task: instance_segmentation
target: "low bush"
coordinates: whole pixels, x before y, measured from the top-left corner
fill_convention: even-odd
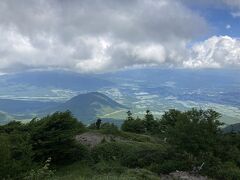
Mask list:
[[[118,135],[120,133],[118,127],[112,123],[103,123],[100,128],[100,131],[105,134],[109,134]]]
[[[12,132],[11,134],[0,134],[0,177],[4,179],[5,178],[21,178],[24,173],[30,169],[33,164],[32,160],[32,156],[33,154],[31,146],[29,143],[29,136],[26,134],[20,134],[16,132]]]
[[[127,169],[127,168],[122,166],[118,161],[100,161],[99,163],[95,164],[93,168],[95,171],[96,172],[100,174],[106,174],[110,172],[114,174],[119,174],[124,173]]]
[[[40,120],[30,122],[31,130],[31,138],[34,154],[34,160],[39,162],[43,162],[51,156],[53,164],[59,164],[70,163],[77,160],[81,160],[86,152],[86,148],[81,145],[75,143],[74,136],[78,133],[84,131],[84,126],[74,118],[70,112],[66,111],[67,112],[57,112],[49,116],[45,117]]]
[[[121,160],[122,164],[128,167],[133,168],[137,168],[135,167],[141,168],[149,166],[154,163],[162,163],[164,156],[164,151],[162,151],[159,149],[153,148],[141,149],[133,148],[127,153],[125,153]]]
[[[150,143],[130,142],[112,142],[108,143],[104,143],[97,146],[92,150],[92,156],[95,161],[95,162],[106,161],[116,161],[120,162],[123,166],[131,168],[142,168],[150,166],[153,163],[161,163],[164,159],[166,151],[166,148],[161,146]]]
[[[231,162],[227,162],[223,164],[220,169],[217,175],[215,176],[218,178],[224,180],[239,180],[240,178],[240,168],[236,166],[237,165]]]
[[[139,119],[131,119],[124,121],[124,122],[121,127],[121,128],[123,131],[137,133],[142,134],[146,132],[145,122],[143,120]]]
[[[124,176],[131,178],[129,177],[136,178],[138,180],[159,180],[159,179],[158,175],[148,170],[144,169],[130,169],[126,171],[123,175],[126,175]]]
[[[47,179],[51,178],[54,174],[54,171],[51,170],[50,167],[51,158],[50,158],[47,160],[46,161],[43,167],[37,169],[33,169],[28,173],[27,174],[23,179],[26,180],[38,180]]]
[[[102,160],[106,161],[119,160],[123,157],[123,155],[129,151],[130,146],[123,143],[113,142],[109,142],[111,143],[103,143],[96,146],[92,151],[92,156],[96,163]]]

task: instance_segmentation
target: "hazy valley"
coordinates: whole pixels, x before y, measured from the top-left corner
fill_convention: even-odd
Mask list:
[[[0,110],[2,115],[1,122],[6,122],[11,117],[18,120],[29,120],[34,117],[44,115],[43,111],[48,112],[54,112],[54,110],[63,110],[72,109],[79,119],[87,123],[93,122],[98,117],[115,120],[117,125],[119,120],[124,120],[127,109],[131,110],[135,116],[143,117],[146,109],[150,109],[156,117],[160,117],[163,113],[169,109],[173,109],[186,110],[194,107],[203,109],[212,108],[222,114],[222,121],[227,124],[231,124],[240,122],[240,100],[239,96],[240,88],[239,71],[225,70],[223,71],[210,69],[206,70],[178,70],[151,69],[147,69],[127,70],[114,73],[110,73],[94,75],[83,75],[65,71],[57,72],[31,72],[7,75],[2,75],[0,82],[1,87],[0,94]],[[85,94],[90,92],[99,92],[109,97],[108,101],[116,101],[123,109],[114,107],[111,102],[106,106],[97,99],[90,101],[88,105],[96,103],[96,106],[91,108],[92,112],[91,115],[83,115],[83,111],[86,111],[86,107],[79,104],[87,104],[85,97],[80,98],[73,103],[75,105],[74,110],[70,107],[62,105],[72,98],[80,94]],[[102,107],[97,107],[97,104]]]

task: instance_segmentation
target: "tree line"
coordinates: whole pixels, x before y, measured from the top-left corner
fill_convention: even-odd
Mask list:
[[[158,119],[154,117],[150,110],[147,110],[143,118],[135,118],[129,110],[127,116],[120,129],[112,123],[102,123],[100,119],[88,126],[84,125],[73,116],[70,111],[62,112],[57,112],[40,119],[33,119],[28,123],[24,123],[13,121],[5,125],[0,126],[0,177],[3,179],[46,179],[52,175],[54,167],[63,166],[78,161],[88,161],[91,167],[100,161],[117,161],[121,167],[134,168],[143,168],[148,170],[157,174],[166,174],[178,170],[200,174],[219,179],[240,179],[240,135],[237,133],[223,133],[221,129],[223,125],[219,119],[222,116],[217,112],[211,109],[206,110],[192,109],[184,112],[173,109],[167,111]],[[118,136],[129,137],[136,140],[132,143],[126,142],[104,142],[92,149],[76,142],[74,136],[87,131],[96,131],[107,134],[112,134]],[[139,137],[146,138],[153,138],[155,143],[149,143],[146,139],[141,140]]]

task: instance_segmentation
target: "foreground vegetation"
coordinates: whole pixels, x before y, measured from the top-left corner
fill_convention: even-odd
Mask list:
[[[0,175],[1,179],[32,179],[36,180],[41,179],[65,180],[74,179],[158,179],[164,174],[168,174],[177,170],[190,172],[194,174],[199,174],[216,179],[240,179],[240,135],[236,133],[222,133],[221,129],[222,123],[219,122],[220,114],[212,110],[199,110],[193,109],[185,112],[181,112],[176,110],[170,110],[163,115],[161,119],[155,119],[149,110],[143,119],[134,118],[130,111],[127,113],[127,117],[120,129],[113,124],[103,123],[91,124],[88,128],[72,116],[71,112],[57,112],[41,119],[34,119],[30,122],[26,124],[14,121],[0,127]],[[75,136],[87,132],[98,133],[110,136],[110,140],[104,139],[93,147],[89,147],[76,141]]]

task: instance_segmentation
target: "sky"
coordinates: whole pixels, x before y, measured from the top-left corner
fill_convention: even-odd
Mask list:
[[[240,68],[240,0],[117,0],[21,0],[0,0],[0,73],[19,72],[33,70],[67,70],[82,73],[101,73],[123,69],[155,66],[163,68],[189,68],[193,69],[206,68]]]

